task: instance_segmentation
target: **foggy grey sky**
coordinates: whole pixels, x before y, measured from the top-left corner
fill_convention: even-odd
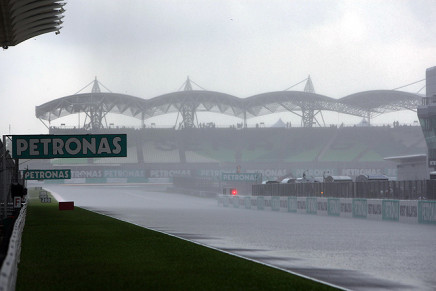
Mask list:
[[[283,90],[311,75],[317,93],[336,98],[365,90],[392,89],[425,78],[425,69],[436,65],[436,2],[432,0],[424,1],[265,1],[208,1],[154,1],[132,0],[127,1],[75,0],[67,2],[63,28],[58,36],[53,33],[37,37],[0,52],[0,65],[3,71],[0,93],[2,107],[0,119],[0,134],[8,134],[10,123],[13,134],[47,133],[46,129],[34,116],[35,107],[51,100],[73,94],[93,80],[95,76],[113,92],[128,94],[147,99],[177,90],[189,75],[194,81],[206,89],[244,97],[266,92]],[[403,89],[416,93],[425,83]]]

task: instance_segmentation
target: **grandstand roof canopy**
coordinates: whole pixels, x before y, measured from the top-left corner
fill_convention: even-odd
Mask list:
[[[39,1],[29,0],[0,0],[0,43],[1,47],[6,48],[16,45],[28,39],[45,33],[54,32],[58,33],[61,28],[64,9],[62,7],[66,4],[59,0],[43,0]]]
[[[407,109],[410,110],[416,111],[417,107],[421,104],[422,97],[416,94],[401,91],[387,90],[375,90],[371,91],[366,91],[353,94],[339,99],[339,102],[350,105],[354,107],[360,108],[368,112],[384,113],[403,110]]]
[[[297,91],[281,91],[259,94],[246,98],[242,98],[218,92],[203,90],[193,90],[189,91],[182,91],[165,94],[151,99],[144,99],[128,95],[113,93],[104,93],[98,92],[72,95],[56,99],[36,107],[36,117],[49,122],[56,119],[70,114],[79,113],[100,112],[100,117],[110,113],[118,113],[144,120],[151,117],[174,112],[180,112],[182,108],[187,106],[196,112],[203,111],[220,113],[246,119],[278,112],[290,112],[301,111],[303,116],[306,111],[319,112],[324,110],[337,112],[357,116],[366,117],[376,114],[404,110],[415,110],[421,102],[421,96],[414,94],[400,91],[384,90],[366,91],[350,95],[340,99],[336,99],[313,93]]]

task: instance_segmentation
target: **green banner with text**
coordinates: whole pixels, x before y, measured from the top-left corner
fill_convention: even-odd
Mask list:
[[[69,169],[44,170],[37,170],[33,169],[31,170],[23,170],[23,176],[25,180],[32,180],[63,179],[71,179],[71,170]]]
[[[12,157],[19,159],[41,159],[66,158],[119,157],[127,157],[127,134],[91,134],[89,135],[12,135]]]

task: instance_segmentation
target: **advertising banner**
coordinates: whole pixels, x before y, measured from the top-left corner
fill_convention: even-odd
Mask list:
[[[317,198],[315,197],[307,197],[306,200],[306,213],[308,214],[312,214],[316,215],[317,213],[318,207],[317,202]]]
[[[418,201],[418,219],[419,223],[434,224],[436,224],[436,201],[425,201],[422,200]]]
[[[351,217],[353,216],[353,212],[352,207],[353,199],[351,198],[340,198],[340,216],[343,217]]]
[[[399,200],[383,200],[382,208],[383,214],[383,220],[398,221],[399,221],[399,208],[400,210],[399,204]]]
[[[288,198],[288,212],[292,212],[296,213],[297,211],[297,197],[293,196],[289,197]]]
[[[274,211],[279,211],[280,209],[280,198],[279,196],[275,196],[271,198],[271,209]]]
[[[331,216],[340,216],[341,212],[341,206],[340,199],[338,198],[328,198],[328,215]]]
[[[259,210],[263,210],[265,206],[265,201],[264,197],[260,196],[258,196],[257,199],[257,209]]]
[[[418,201],[416,200],[400,200],[399,206],[400,210],[399,217],[399,221],[401,222],[418,223]]]
[[[381,220],[382,218],[382,200],[380,199],[368,199],[367,202],[367,218],[370,219]]]
[[[328,198],[317,198],[317,215],[323,215],[327,216],[328,214]]]
[[[221,180],[224,181],[230,181],[249,182],[261,182],[262,176],[261,178],[261,174],[255,173],[222,173]]]
[[[306,197],[297,197],[297,213],[306,213]]]
[[[41,159],[64,158],[119,157],[127,157],[127,134],[91,134],[89,135],[12,135],[12,157],[19,159]]]
[[[38,170],[32,169],[34,170],[23,170],[23,176],[25,180],[38,180],[57,179],[71,179],[71,170],[69,169],[44,170]]]

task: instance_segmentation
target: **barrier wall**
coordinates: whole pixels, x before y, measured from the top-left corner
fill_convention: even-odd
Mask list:
[[[363,219],[391,221],[396,222],[436,224],[436,201],[428,200],[403,200],[381,199],[343,198],[298,197],[291,196],[287,197],[279,196],[242,196],[218,195],[217,200],[219,206],[245,209],[278,211],[314,215],[344,217]]]

